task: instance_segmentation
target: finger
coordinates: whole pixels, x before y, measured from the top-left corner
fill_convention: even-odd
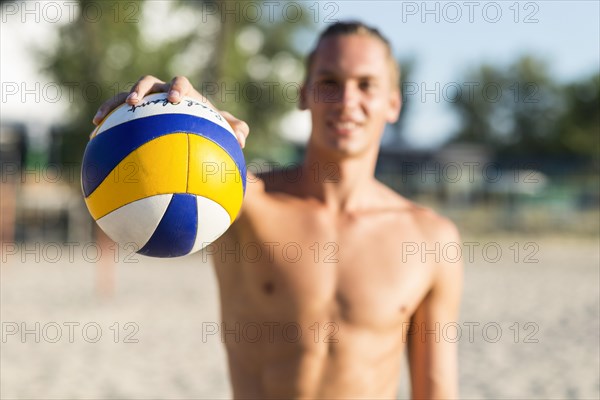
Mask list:
[[[131,105],[135,104],[148,94],[152,93],[161,92],[166,92],[170,85],[153,76],[145,76],[140,78],[136,84],[132,88],[129,95],[127,97],[126,102]]]
[[[151,93],[167,93],[168,95],[167,100],[173,103],[179,103],[184,96],[194,98],[201,101],[206,105],[216,110],[217,109],[207,98],[197,91],[186,77],[182,76],[178,76],[174,78],[168,84],[152,76],[145,76],[139,80],[132,90],[127,102],[129,103],[130,97],[139,100],[144,96]],[[147,90],[149,84],[153,85]]]
[[[196,99],[200,101],[205,105],[211,108],[216,111],[218,110],[207,98],[195,89],[189,80],[185,77],[178,76],[172,79],[169,91],[168,100],[175,103],[180,101],[183,96],[190,97]]]
[[[230,113],[225,111],[221,111],[221,114],[231,126],[241,147],[244,148],[246,140],[249,134],[249,127],[246,122],[235,117]]]
[[[100,106],[92,121],[94,125],[98,125],[109,113],[119,105],[123,104],[129,93],[125,92],[116,95],[105,102]]]
[[[193,95],[195,91],[192,85],[186,77],[178,76],[173,78],[170,84],[168,95],[168,101],[175,103],[180,102],[183,96],[188,96]]]

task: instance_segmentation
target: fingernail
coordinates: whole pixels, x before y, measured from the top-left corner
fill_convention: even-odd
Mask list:
[[[178,98],[180,97],[180,95],[179,91],[175,90],[171,90],[169,93],[170,98],[171,97]]]
[[[137,100],[138,96],[137,92],[133,92],[131,93],[127,96],[127,100]]]
[[[94,116],[92,121],[95,123],[96,122],[100,119],[102,113],[99,110]]]

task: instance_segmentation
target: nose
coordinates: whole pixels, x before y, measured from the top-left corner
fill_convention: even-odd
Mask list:
[[[338,104],[341,108],[346,109],[351,109],[357,106],[359,102],[359,90],[355,85],[350,82],[346,82],[348,83],[341,84],[339,89]]]

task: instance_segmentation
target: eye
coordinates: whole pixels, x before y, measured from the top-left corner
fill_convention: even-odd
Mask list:
[[[375,87],[375,83],[368,79],[364,79],[366,80],[361,80],[359,83],[359,88],[364,91],[370,90],[371,89]]]
[[[321,96],[325,99],[333,99],[339,92],[340,86],[338,82],[333,78],[329,78],[325,77],[317,82],[317,86],[320,97]]]
[[[334,79],[328,78],[324,78],[326,79],[323,79],[319,82],[320,86],[327,88],[332,88],[337,87],[338,84],[337,83]]]

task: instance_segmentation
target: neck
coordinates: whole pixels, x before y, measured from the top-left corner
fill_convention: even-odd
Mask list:
[[[324,152],[314,146],[308,145],[302,169],[303,192],[324,203],[326,207],[336,211],[353,211],[359,209],[367,198],[366,194],[370,192],[370,188],[375,182],[374,175],[378,149],[367,151],[363,154],[349,157],[324,154]]]

